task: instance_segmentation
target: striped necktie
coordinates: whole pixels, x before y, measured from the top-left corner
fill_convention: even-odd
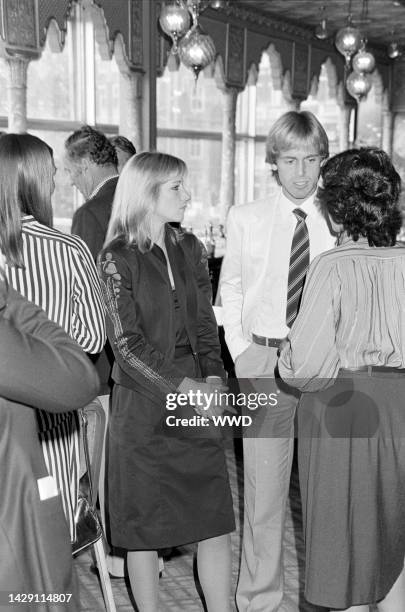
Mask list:
[[[305,279],[309,265],[309,236],[307,226],[305,221],[307,214],[299,208],[292,210],[297,220],[297,222],[292,241],[289,268],[287,300],[286,319],[287,326],[291,327],[297,315]]]

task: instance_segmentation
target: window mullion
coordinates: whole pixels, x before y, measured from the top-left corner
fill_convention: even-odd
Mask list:
[[[247,122],[248,126],[247,153],[246,189],[247,201],[250,201],[254,199],[255,169],[255,147],[256,125],[256,85],[248,86],[248,100],[247,109],[248,117]]]
[[[95,71],[95,48],[94,25],[88,10],[83,9],[83,44],[84,48],[83,59],[83,71],[84,81],[83,85],[84,99],[84,120],[87,124],[96,125],[96,94]]]

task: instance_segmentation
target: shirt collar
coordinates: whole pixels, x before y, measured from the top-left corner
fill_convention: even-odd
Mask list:
[[[34,217],[31,215],[24,215],[21,217],[21,221],[22,225],[34,222],[36,221]]]
[[[293,203],[283,192],[282,188],[280,188],[279,206],[281,211],[285,213],[289,216],[295,208],[300,208],[305,212],[307,216],[311,216],[319,214],[319,209],[316,203],[316,191],[300,205]]]
[[[117,173],[109,176],[102,180],[91,193],[87,199],[89,200],[95,197],[106,183],[114,178],[115,178],[119,177]]]

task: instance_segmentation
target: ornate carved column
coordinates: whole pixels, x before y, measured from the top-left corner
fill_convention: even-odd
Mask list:
[[[245,85],[247,75],[246,62],[246,44],[247,30],[243,27],[228,23],[226,27],[225,48],[225,59],[222,76],[217,79],[217,85],[222,90],[223,100],[222,143],[221,178],[220,189],[220,218],[224,223],[229,207],[234,204],[235,194],[235,164],[236,142],[236,109],[238,93]]]
[[[143,19],[141,27],[143,45],[144,71],[142,82],[142,147],[146,150],[152,150],[156,148],[157,132],[156,89],[157,69],[157,58],[156,60],[158,30],[157,29],[157,7],[156,3],[149,0],[142,0],[142,6],[143,10],[142,15]]]
[[[143,146],[142,121],[142,105],[143,103],[142,88],[143,75],[139,72],[129,69],[120,71],[120,118],[119,133],[130,139],[134,144],[137,151],[142,150]]]
[[[349,148],[350,144],[350,121],[352,108],[345,105],[340,106],[339,131],[339,146],[341,152]]]
[[[233,87],[225,87],[223,90],[223,115],[222,138],[222,152],[221,175],[220,194],[221,212],[220,210],[221,221],[225,219],[228,208],[234,204],[235,190],[235,182],[234,178],[235,168],[236,138],[236,107],[237,103],[238,89]]]
[[[350,128],[351,114],[355,107],[355,101],[349,95],[343,82],[341,82],[338,87],[337,96],[337,101],[340,109],[339,128],[339,147],[340,151],[344,151],[354,144],[350,140]],[[356,134],[354,134],[353,140],[356,140]]]
[[[8,132],[21,133],[27,131],[27,71],[29,59],[23,56],[8,58],[6,60],[9,70],[9,76],[7,85],[8,101]]]
[[[120,70],[120,132],[134,142],[137,151],[146,150],[153,150],[156,146],[156,78],[157,74],[156,57],[157,38],[156,15],[157,4],[149,0],[133,0],[128,4],[129,18],[129,34],[116,38],[114,49],[115,57]],[[123,27],[117,25],[117,30],[125,31]],[[114,9],[114,15],[118,12]]]
[[[393,134],[394,120],[395,114],[388,109],[384,109],[382,115],[382,147],[385,152],[390,156],[392,156],[393,148]]]
[[[12,132],[25,132],[27,127],[27,69],[30,59],[38,58],[41,52],[39,41],[39,32],[38,3],[34,0],[26,0],[22,2],[15,0],[1,0],[1,15],[2,25],[0,37],[0,56],[6,59],[9,71],[7,87],[8,97],[8,130]]]
[[[293,98],[292,100],[288,100],[289,108],[289,110],[294,111],[299,111],[301,102],[303,100],[299,99],[295,99]]]
[[[291,95],[290,110],[300,111],[299,110],[301,102],[306,99],[309,94],[310,88],[310,74],[311,48],[309,44],[305,42],[293,41],[293,59],[291,73]]]

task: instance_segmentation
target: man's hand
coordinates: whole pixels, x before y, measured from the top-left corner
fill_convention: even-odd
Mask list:
[[[277,356],[279,357],[281,353],[286,347],[290,348],[291,346],[290,341],[288,337],[287,337],[283,339],[280,344],[277,352]]]

